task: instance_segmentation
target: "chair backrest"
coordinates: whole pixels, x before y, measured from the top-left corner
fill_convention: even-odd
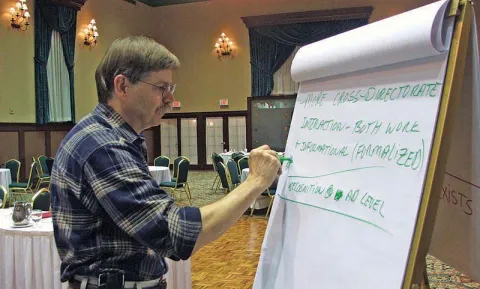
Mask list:
[[[32,209],[38,209],[44,211],[50,211],[50,201],[51,195],[50,191],[46,188],[41,188],[32,198]]]
[[[53,166],[54,162],[54,158],[53,157],[49,157],[46,161],[47,168],[50,174],[52,173]]]
[[[239,156],[243,156],[245,154],[242,152],[233,152],[231,156],[232,159],[234,159]]]
[[[1,185],[0,186],[0,198],[2,201],[0,204],[0,208],[4,208],[8,197],[8,193],[6,189]]]
[[[182,183],[187,182],[188,178],[188,174],[190,163],[190,161],[189,160],[185,158],[180,161],[178,165],[177,182],[178,183]]]
[[[223,162],[218,162],[217,165],[217,172],[219,176],[221,181],[222,187],[228,190],[229,191],[231,190],[231,186],[230,188],[227,177],[227,170]]]
[[[245,156],[242,152],[241,154],[237,154],[234,158],[232,154],[232,158],[235,162],[237,164],[239,160]]]
[[[240,179],[236,162],[230,159],[229,161],[228,159],[227,165],[228,171],[230,175],[231,181],[233,185],[240,184]]]
[[[50,175],[50,171],[47,166],[46,161],[48,159],[45,155],[41,155],[38,157],[39,167],[41,170],[41,174],[46,175]]]
[[[176,178],[177,176],[178,170],[178,166],[179,164],[184,158],[180,156],[181,157],[177,157],[174,161],[173,166],[173,177]]]
[[[164,156],[160,156],[154,159],[154,166],[169,167],[170,163],[170,159],[168,157]]]
[[[239,160],[238,163],[239,174],[241,174],[242,170],[246,168],[249,168],[249,166],[248,162],[249,158],[248,156],[245,156]]]
[[[215,171],[218,163],[218,162],[222,162],[223,164],[223,159],[220,155],[216,153],[212,153],[212,159]]]
[[[36,161],[33,161],[31,165],[30,171],[29,173],[29,177],[27,183],[27,187],[28,189],[32,187],[33,186],[33,182],[38,179],[38,165]]]
[[[5,167],[10,170],[12,182],[18,183],[20,178],[20,172],[21,164],[18,160],[14,159],[10,159],[5,163]]]

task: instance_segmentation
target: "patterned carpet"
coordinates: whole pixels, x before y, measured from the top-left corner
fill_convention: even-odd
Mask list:
[[[429,279],[431,289],[463,289],[480,288],[480,284],[473,281],[453,268],[443,263],[429,254],[427,257],[427,268]],[[200,207],[215,201],[226,195],[223,192],[219,191],[215,193],[211,189],[215,175],[213,171],[190,171],[188,177],[192,195],[192,205]],[[188,201],[184,193],[183,195],[179,196],[177,202],[181,205],[188,205]],[[258,212],[258,214],[265,214],[265,212]]]

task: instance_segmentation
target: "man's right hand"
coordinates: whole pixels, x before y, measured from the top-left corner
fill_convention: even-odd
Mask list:
[[[256,183],[263,188],[262,192],[268,188],[272,184],[276,177],[281,174],[281,164],[275,151],[271,150],[268,145],[264,145],[251,151],[249,157],[249,173],[247,179],[248,181],[252,181]]]

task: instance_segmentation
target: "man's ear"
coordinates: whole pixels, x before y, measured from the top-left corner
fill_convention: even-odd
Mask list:
[[[128,92],[129,87],[131,84],[130,82],[124,75],[120,74],[114,78],[114,87],[113,92],[116,97],[122,99],[126,97]]]

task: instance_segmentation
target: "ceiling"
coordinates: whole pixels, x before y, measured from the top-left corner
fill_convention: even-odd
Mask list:
[[[154,7],[164,6],[171,5],[182,4],[198,2],[210,1],[208,0],[124,0],[126,1],[134,4],[137,2],[141,2],[149,6]]]

